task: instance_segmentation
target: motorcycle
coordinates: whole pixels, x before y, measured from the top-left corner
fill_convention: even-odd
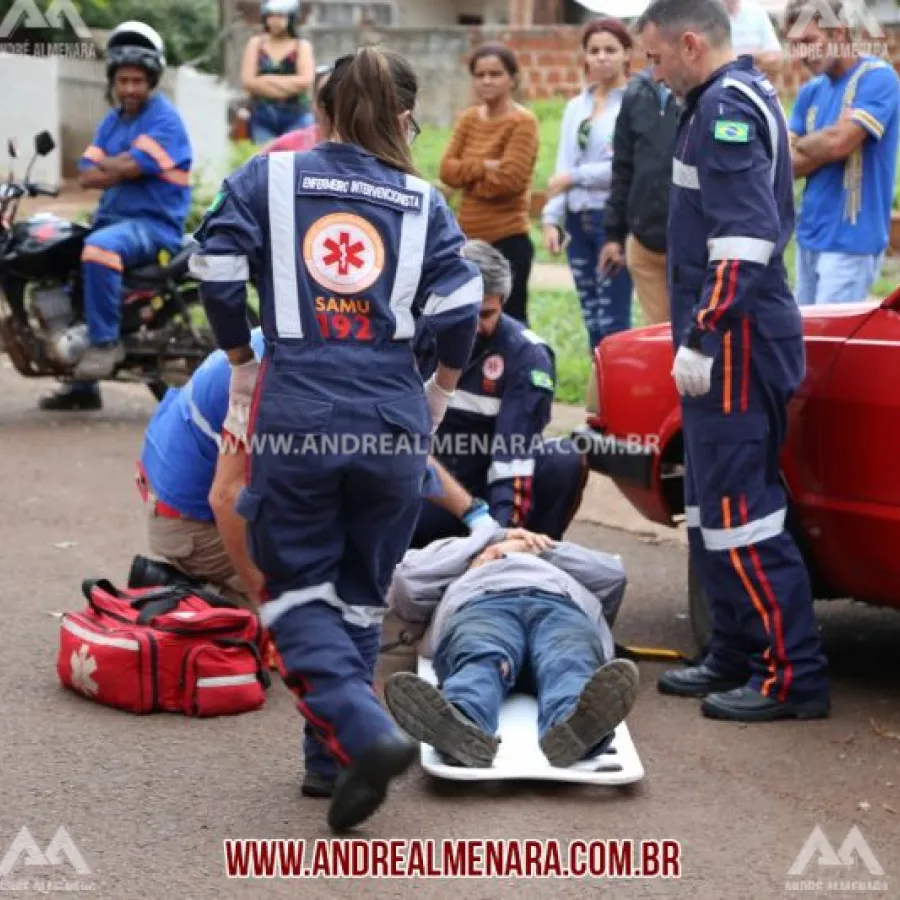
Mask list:
[[[12,167],[17,154],[14,143],[9,141],[10,169],[9,179],[0,185],[0,349],[5,349],[18,373],[26,377],[51,377],[71,381],[73,369],[88,343],[80,259],[90,225],[69,221],[49,213],[38,213],[23,221],[15,222],[21,198],[56,197],[59,190],[29,181],[35,160],[51,153],[56,146],[50,132],[41,132],[34,138],[34,153],[23,180],[14,181]],[[197,244],[186,235],[180,248],[170,259],[125,270],[123,278],[121,333],[126,357],[108,380],[145,383],[159,401],[170,386],[182,386],[217,344],[203,312],[198,283],[188,272],[189,259]]]

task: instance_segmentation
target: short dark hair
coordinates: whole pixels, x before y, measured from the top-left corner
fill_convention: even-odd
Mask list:
[[[470,74],[474,75],[477,63],[482,59],[490,57],[497,57],[508,74],[512,77],[518,76],[520,69],[517,56],[511,49],[502,44],[496,43],[487,43],[480,46],[474,51],[469,60],[468,67]]]
[[[680,35],[689,30],[697,31],[707,37],[713,46],[720,47],[731,43],[731,24],[729,14],[722,0],[654,0],[639,19],[638,27],[642,32],[648,24],[654,24],[662,31]]]
[[[585,51],[592,36],[601,33],[607,33],[613,36],[622,46],[626,51],[633,48],[633,37],[623,22],[614,18],[599,18],[590,21],[583,27],[581,38],[581,47]]]

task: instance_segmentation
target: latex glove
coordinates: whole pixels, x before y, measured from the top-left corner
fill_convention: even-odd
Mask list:
[[[436,433],[442,422],[450,399],[453,395],[453,392],[447,392],[437,384],[434,374],[424,385],[424,390],[432,421],[432,434]]]
[[[259,360],[255,358],[245,363],[232,366],[229,393],[229,403],[228,410],[223,427],[230,433],[242,441],[246,438],[250,419],[250,411],[257,384],[260,368]]]
[[[462,521],[469,529],[471,534],[478,530],[491,527],[499,527],[498,523],[491,516],[488,504],[484,500],[479,500],[474,504],[472,509],[463,516]]]
[[[713,358],[692,349],[682,346],[675,357],[672,373],[679,394],[694,397],[705,395],[709,392],[711,385],[711,372],[714,362]]]

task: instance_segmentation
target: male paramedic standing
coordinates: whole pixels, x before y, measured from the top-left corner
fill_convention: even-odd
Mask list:
[[[79,165],[79,183],[82,188],[103,190],[81,258],[86,312],[90,344],[73,371],[77,382],[42,400],[42,409],[98,409],[102,405],[97,380],[110,376],[125,356],[120,337],[123,270],[155,261],[160,249],[174,253],[180,248],[191,196],[192,147],[184,124],[174,104],[155,90],[166,66],[163,40],[155,30],[143,23],[131,20],[113,29],[106,46],[108,93],[118,103],[101,122],[90,146],[85,150]]]
[[[419,511],[430,434],[439,426],[474,341],[483,288],[478,269],[461,255],[464,238],[440,193],[415,175],[409,144],[417,132],[413,114],[419,83],[408,62],[392,51],[366,47],[336,63],[330,82],[336,89],[333,139],[306,153],[275,153],[254,158],[225,181],[223,191],[198,232],[201,245],[190,266],[202,282],[203,301],[219,344],[233,364],[225,429],[238,438],[252,437],[248,483],[236,506],[247,521],[249,550],[265,579],[260,616],[276,643],[286,683],[296,695],[299,709],[342,768],[327,817],[334,830],[350,828],[371,816],[386,798],[389,785],[413,763],[418,749],[398,730],[372,690],[371,646],[378,644],[391,575],[407,550]],[[440,365],[423,387],[412,347],[416,319],[426,316],[440,339]],[[255,359],[246,317],[246,281],[258,286],[265,344],[262,363]],[[355,449],[343,438],[374,439],[375,450]],[[283,451],[284,438],[295,439],[293,451]]]
[[[701,710],[710,717],[752,722],[828,716],[830,706],[825,660],[814,620],[810,582],[801,555],[785,527],[786,499],[779,477],[779,452],[785,438],[788,402],[805,375],[801,316],[787,283],[783,257],[794,223],[791,159],[787,125],[775,89],[747,56],[736,60],[731,47],[727,13],[719,0],[654,0],[641,21],[647,55],[669,86],[687,102],[676,140],[670,212],[668,278],[676,356],[672,374],[681,397],[685,456],[685,505],[692,557],[712,606],[713,639],[702,665],[663,674],[658,685],[661,692],[705,698]]]

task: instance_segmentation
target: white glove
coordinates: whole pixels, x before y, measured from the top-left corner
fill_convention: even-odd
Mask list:
[[[453,392],[447,392],[437,384],[435,374],[424,385],[424,392],[431,416],[432,424],[432,435],[436,432],[440,426],[444,417],[449,401],[453,395]]]
[[[702,396],[709,392],[711,385],[711,372],[714,362],[713,358],[692,349],[682,346],[676,355],[672,371],[678,393],[682,396],[686,394],[692,397]]]
[[[246,439],[250,416],[250,412],[260,370],[260,363],[255,357],[244,364],[232,365],[229,393],[229,403],[228,410],[223,427],[230,433],[240,440]]]

